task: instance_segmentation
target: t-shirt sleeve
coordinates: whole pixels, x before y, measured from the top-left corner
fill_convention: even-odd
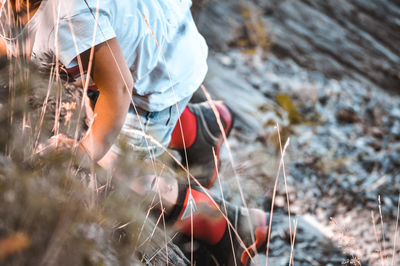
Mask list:
[[[71,63],[78,55],[94,46],[116,37],[115,32],[111,24],[109,15],[104,11],[100,11],[97,16],[95,13],[94,15],[88,10],[72,16],[65,17],[59,20],[59,24],[54,31],[54,41],[56,53],[61,63],[67,67],[70,66]]]

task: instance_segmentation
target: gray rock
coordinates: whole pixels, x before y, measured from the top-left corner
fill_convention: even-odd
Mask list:
[[[270,44],[270,51],[282,58],[290,58],[303,67],[323,73],[329,77],[337,79],[347,77],[371,84],[375,84],[384,89],[399,94],[400,74],[400,42],[400,27],[399,23],[400,7],[396,0],[380,1],[350,0],[329,0],[325,1],[311,0],[297,0],[277,1],[269,0],[245,1],[239,0],[225,1],[209,0],[203,1],[203,8],[198,17],[198,23],[201,31],[206,37],[211,47],[218,50],[225,50],[237,40],[253,29],[248,25],[259,25],[253,22],[257,17],[263,23],[264,31],[268,31],[268,40]],[[243,16],[244,12],[252,12],[250,17]]]

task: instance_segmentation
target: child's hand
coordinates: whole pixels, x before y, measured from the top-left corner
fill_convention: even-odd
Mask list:
[[[41,156],[45,156],[50,154],[55,151],[62,152],[62,151],[71,150],[71,152],[76,152],[76,158],[80,165],[84,167],[89,166],[91,160],[85,149],[81,143],[62,134],[57,135],[52,137],[44,144],[40,144],[37,149],[37,153]]]
[[[62,134],[59,134],[52,137],[47,141],[48,147],[51,150],[63,151],[64,150],[75,148],[78,143],[77,141],[66,136]]]

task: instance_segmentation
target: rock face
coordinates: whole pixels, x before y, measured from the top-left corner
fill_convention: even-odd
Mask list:
[[[312,0],[258,0],[246,1],[236,0],[220,2],[216,0],[202,1],[198,0],[195,4],[195,8],[200,12],[195,13],[200,30],[204,34],[212,49],[220,51],[228,50],[229,46],[246,45],[255,45],[263,43],[263,37],[257,39],[257,35],[267,31],[268,43],[271,52],[279,57],[292,59],[300,66],[323,73],[328,77],[339,79],[345,77],[361,81],[367,85],[372,84],[394,93],[400,93],[400,27],[400,1],[396,0],[377,1],[369,0],[328,0],[324,1]],[[244,42],[246,38],[251,42]]]
[[[242,204],[242,191],[248,203],[270,211],[274,205],[269,258],[270,265],[289,265],[291,247],[288,212],[298,221],[294,258],[295,265],[357,265],[400,264],[395,240],[400,186],[399,164],[400,160],[400,86],[399,69],[400,0],[375,1],[371,0],[231,0],[227,1],[201,0],[193,2],[195,18],[210,47],[209,72],[204,84],[213,97],[223,100],[232,107],[240,123],[236,123],[229,140],[231,156],[228,151],[220,153],[223,167],[233,157],[231,164],[220,170],[221,180],[227,188],[223,193],[228,202]],[[284,158],[287,184],[279,174],[280,152],[276,135],[268,134],[281,128],[275,125],[282,126],[281,136],[290,138]],[[277,180],[277,195],[273,197],[275,180]]]

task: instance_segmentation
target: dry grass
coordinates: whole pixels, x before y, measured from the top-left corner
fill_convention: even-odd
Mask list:
[[[0,253],[0,263],[8,265],[46,264],[51,265],[122,265],[138,263],[142,260],[155,265],[171,260],[182,262],[185,258],[172,243],[165,245],[165,237],[170,234],[156,227],[153,220],[146,216],[146,209],[151,199],[140,197],[130,189],[131,176],[140,176],[153,171],[152,167],[128,156],[129,164],[124,164],[124,170],[120,169],[120,179],[110,181],[110,176],[101,169],[95,167],[91,170],[79,167],[79,162],[72,151],[44,153],[38,155],[36,143],[44,142],[54,131],[54,123],[58,124],[59,132],[73,136],[77,129],[82,135],[85,129],[85,117],[77,114],[79,110],[74,110],[73,106],[79,106],[82,95],[82,89],[57,83],[48,86],[47,74],[39,73],[24,60],[2,60],[0,81],[3,89],[1,94],[0,127],[2,154],[0,158],[0,247],[4,247]],[[10,72],[17,73],[11,76],[4,74]]]

